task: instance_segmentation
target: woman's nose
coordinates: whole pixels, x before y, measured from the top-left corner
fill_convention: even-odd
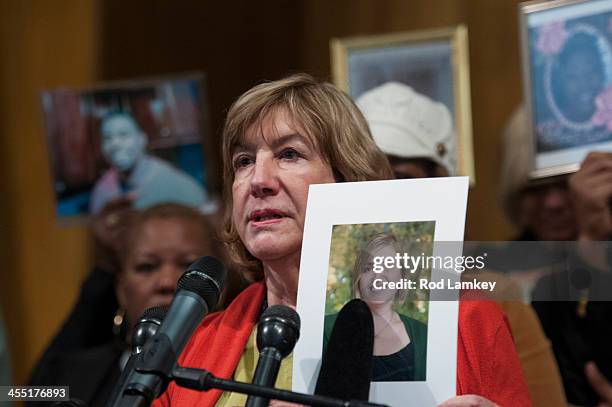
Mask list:
[[[270,195],[274,195],[278,192],[279,184],[278,176],[277,172],[278,170],[272,157],[258,157],[254,165],[253,173],[251,179],[251,194],[257,197],[262,197]]]
[[[178,281],[183,271],[180,267],[174,264],[165,264],[159,272],[157,286],[159,292],[170,293],[174,293]]]

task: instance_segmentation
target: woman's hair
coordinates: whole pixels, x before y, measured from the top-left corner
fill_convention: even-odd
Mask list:
[[[502,156],[499,187],[499,195],[502,206],[509,219],[518,227],[520,227],[519,222],[519,207],[521,194],[529,183],[529,172],[531,167],[530,160],[532,144],[533,142],[529,133],[527,119],[525,110],[523,106],[519,106],[513,113],[506,125],[502,135]]]
[[[249,253],[240,239],[232,219],[234,170],[231,161],[233,151],[243,140],[248,130],[255,126],[262,126],[264,121],[282,112],[297,127],[305,132],[305,136],[310,137],[315,147],[319,149],[323,158],[330,166],[337,181],[364,181],[389,179],[394,176],[385,156],[376,145],[370,133],[366,120],[350,98],[330,83],[316,81],[312,76],[305,74],[296,74],[283,79],[258,85],[246,92],[231,106],[227,115],[223,132],[224,216],[220,239],[226,244],[229,258],[242,269],[251,280],[258,280],[264,277],[261,262]]]
[[[380,233],[373,236],[365,243],[360,247],[353,269],[351,270],[352,290],[352,298],[361,298],[359,285],[362,275],[367,272],[372,268],[373,254],[380,248],[391,246],[395,253],[402,253],[406,252],[406,246],[395,235],[388,233]],[[398,290],[398,297],[395,299],[403,300],[406,296],[406,290]],[[402,267],[400,269],[402,278],[406,277],[408,273],[406,269]]]
[[[166,219],[180,219],[188,221],[189,223],[198,227],[201,231],[203,236],[207,239],[210,251],[210,255],[219,256],[219,251],[215,244],[215,235],[214,228],[206,217],[200,212],[194,208],[175,203],[166,203],[153,206],[136,213],[130,221],[126,231],[123,237],[124,240],[123,249],[120,254],[121,271],[125,265],[127,260],[133,251],[139,236],[144,226],[151,220]]]

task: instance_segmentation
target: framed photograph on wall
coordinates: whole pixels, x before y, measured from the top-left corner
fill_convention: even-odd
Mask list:
[[[59,219],[79,218],[98,213],[110,202],[122,197],[130,199],[134,207],[141,209],[161,203],[172,202],[208,210],[215,206],[209,194],[203,146],[206,126],[202,74],[190,74],[177,77],[107,83],[81,89],[59,88],[41,92],[41,98],[57,215]]]
[[[528,121],[533,138],[532,151],[532,177],[539,178],[574,172],[590,151],[612,151],[612,0],[579,1],[575,0],[559,0],[554,1],[536,1],[521,3],[519,10],[521,22],[523,72]]]
[[[330,44],[331,50],[332,73],[335,84],[345,91],[355,100],[366,91],[388,82],[399,82],[409,86],[416,92],[444,105],[450,113],[454,127],[454,141],[450,152],[452,160],[453,175],[469,175],[471,185],[475,182],[472,137],[468,44],[467,28],[461,25],[454,27],[379,35],[332,39]]]

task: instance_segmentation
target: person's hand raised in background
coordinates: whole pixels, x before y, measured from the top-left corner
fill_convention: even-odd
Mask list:
[[[575,207],[579,230],[579,239],[584,240],[604,241],[609,239],[612,234],[612,213],[611,209],[612,191],[612,152],[591,152],[583,162],[579,171],[572,175],[569,180],[570,189]]]

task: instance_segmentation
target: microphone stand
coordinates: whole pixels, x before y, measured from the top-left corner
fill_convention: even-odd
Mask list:
[[[306,405],[322,407],[386,407],[388,406],[356,400],[346,401],[324,396],[311,395],[255,385],[247,383],[228,380],[216,377],[211,373],[203,369],[187,368],[176,366],[172,371],[171,378],[179,386],[199,391],[206,391],[213,388],[218,389],[262,397],[268,399],[276,399]]]

